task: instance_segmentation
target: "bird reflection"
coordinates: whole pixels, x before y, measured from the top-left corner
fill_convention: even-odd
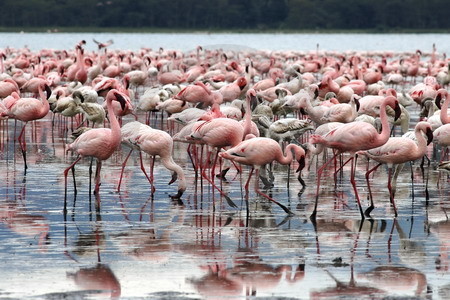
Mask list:
[[[94,266],[86,268],[81,268],[75,272],[68,272],[67,277],[73,280],[77,286],[85,290],[91,291],[96,294],[99,290],[103,292],[99,295],[104,297],[108,296],[112,298],[119,298],[121,294],[121,286],[117,278],[109,266],[104,264],[99,263]]]
[[[67,278],[73,280],[78,287],[85,291],[104,297],[110,297],[114,299],[119,298],[121,294],[121,286],[116,276],[107,264],[102,263],[100,252],[104,245],[106,238],[101,226],[101,222],[96,222],[91,232],[85,233],[80,233],[74,247],[73,253],[66,252],[67,256],[77,262],[79,262],[77,258],[72,254],[76,254],[78,258],[90,255],[96,253],[97,257],[95,265],[91,267],[84,267],[74,272],[66,272]]]
[[[22,236],[31,237],[37,239],[40,250],[45,250],[46,246],[49,242],[49,234],[50,226],[47,219],[43,215],[30,214],[25,207],[20,207],[17,203],[7,202],[0,202],[0,222],[4,223],[10,230]]]
[[[328,299],[332,298],[343,299],[367,299],[382,298],[387,294],[384,290],[374,287],[357,283],[354,278],[353,269],[352,266],[350,280],[348,284],[342,282],[338,280],[328,271],[327,272],[330,276],[336,283],[335,287],[326,288],[321,290],[312,290],[310,294],[310,299]]]
[[[403,295],[408,292],[417,297],[423,297],[427,292],[427,279],[424,273],[412,268],[401,266],[393,266],[380,266],[366,272],[358,274],[358,278],[368,280],[370,284],[391,294],[400,293]]]

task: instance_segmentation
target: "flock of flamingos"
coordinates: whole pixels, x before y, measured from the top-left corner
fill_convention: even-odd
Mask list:
[[[156,155],[173,176],[169,184],[178,182],[178,190],[171,198],[179,199],[186,189],[185,171],[172,157],[174,142],[188,143],[187,151],[196,176],[201,176],[224,197],[230,206],[236,206],[216,182],[226,179],[228,170],[243,172],[242,164],[252,167],[244,186],[247,196],[253,172],[254,191],[277,205],[288,214],[292,214],[289,208],[262,191],[273,187],[272,164],[293,164],[303,187],[302,169],[318,161],[316,198],[311,220],[316,219],[321,177],[325,171],[334,172],[334,177],[349,162],[350,176],[361,218],[370,217],[374,202],[364,211],[359,200],[355,177],[358,156],[366,156],[372,164],[367,164],[366,178],[369,190],[372,173],[382,164],[388,165],[388,186],[393,212],[397,216],[394,198],[396,177],[404,163],[422,159],[432,146],[439,150],[450,144],[450,126],[447,111],[450,98],[446,89],[450,81],[449,62],[433,48],[432,53],[424,54],[418,50],[412,53],[360,53],[356,52],[342,53],[312,51],[307,53],[291,51],[235,51],[207,50],[200,47],[188,53],[166,49],[112,50],[108,48],[113,42],[97,42],[98,50],[89,52],[84,49],[87,41],[80,41],[72,50],[45,50],[35,53],[27,49],[0,49],[0,122],[2,132],[15,130],[11,119],[20,120],[24,125],[17,137],[27,172],[27,123],[43,118],[66,119],[67,128],[73,135],[73,142],[67,142],[66,150],[74,154],[74,160],[64,171],[66,196],[69,171],[75,176],[75,165],[84,157],[96,158],[95,193],[99,193],[102,161],[106,160],[125,143],[130,149],[127,160],[134,149],[139,152],[142,170],[149,181],[153,193],[153,167]],[[142,160],[142,152],[154,157],[148,174]],[[154,118],[161,118],[164,130],[149,127]],[[439,158],[442,170],[447,168],[443,151]],[[122,122],[124,115],[133,115],[136,121]],[[420,115],[420,121],[412,125],[413,115]],[[119,191],[126,159],[118,186]]]

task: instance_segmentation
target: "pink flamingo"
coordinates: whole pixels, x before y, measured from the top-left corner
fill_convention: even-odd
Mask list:
[[[45,82],[41,82],[38,86],[38,93],[41,99],[33,98],[20,98],[14,91],[10,99],[9,97],[5,98],[5,105],[8,110],[7,115],[12,118],[19,120],[25,123],[19,136],[18,139],[22,152],[24,160],[25,170],[25,174],[28,167],[26,160],[26,143],[24,134],[27,123],[34,120],[40,119],[46,116],[49,111],[50,106],[48,100],[51,94],[51,90]],[[44,88],[46,91],[46,97],[43,92]]]
[[[10,95],[14,92],[19,93],[19,87],[17,83],[12,79],[11,78],[7,78],[2,81],[0,81],[0,98],[5,98]]]
[[[441,107],[441,101],[444,97],[444,102],[441,109],[440,114],[440,120],[443,125],[438,127],[433,133],[434,139],[435,144],[444,146],[445,150],[440,159],[441,163],[445,157],[447,152],[447,148],[450,144],[450,119],[447,114],[448,110],[448,105],[450,101],[450,98],[447,91],[444,89],[439,89],[436,96],[435,103],[438,107]]]
[[[369,191],[371,201],[371,205],[365,212],[365,216],[370,216],[370,213],[374,208],[373,200],[371,194],[369,179],[369,175],[377,169],[380,165],[384,163],[388,165],[389,172],[388,179],[388,188],[390,196],[390,200],[394,209],[395,216],[397,216],[397,211],[394,199],[394,194],[391,182],[393,166],[407,162],[416,160],[423,157],[425,154],[427,149],[427,145],[433,140],[433,132],[429,123],[423,121],[416,124],[415,129],[415,136],[417,143],[412,139],[405,137],[390,137],[386,143],[382,146],[364,151],[357,152],[357,154],[361,154],[378,162],[378,164],[366,173],[366,179]],[[423,133],[427,136],[428,140],[421,134]]]
[[[135,149],[139,151],[141,165],[141,169],[151,184],[153,193],[155,189],[153,183],[153,168],[156,155],[160,156],[162,164],[169,170],[173,172],[171,182],[170,180],[169,185],[176,181],[178,178],[178,193],[171,197],[178,200],[186,189],[186,181],[183,169],[179,165],[174,162],[172,155],[173,143],[173,139],[167,132],[152,128],[137,121],[136,121],[125,124],[121,129],[121,138],[122,142],[128,145],[131,149],[125,160],[122,164],[122,170],[118,186],[118,191],[120,191],[120,187],[124,170],[126,163],[132,152]],[[142,151],[153,157],[151,167],[150,178],[147,174],[142,162]]]
[[[68,150],[73,150],[78,154],[78,158],[67,168],[64,170],[65,184],[65,200],[67,195],[67,177],[69,170],[73,168],[81,159],[86,156],[95,157],[97,160],[97,167],[95,177],[95,184],[94,194],[98,194],[100,186],[100,173],[102,161],[108,159],[118,147],[120,144],[121,139],[120,126],[118,121],[115,116],[112,104],[112,101],[117,101],[121,103],[122,109],[125,109],[128,97],[117,90],[113,89],[107,93],[106,99],[111,128],[97,128],[89,130],[80,135],[73,143],[68,146]]]
[[[320,180],[322,173],[326,166],[340,154],[346,152],[351,152],[351,157],[346,163],[352,161],[351,176],[351,182],[355,192],[356,201],[357,201],[362,219],[364,219],[364,217],[356,187],[355,176],[356,159],[355,154],[358,151],[371,149],[383,145],[389,138],[390,132],[386,110],[386,105],[395,110],[395,120],[399,117],[401,112],[400,107],[396,98],[392,96],[387,96],[381,104],[380,113],[380,117],[382,125],[382,130],[380,135],[372,125],[365,122],[359,121],[344,124],[332,130],[324,136],[316,135],[311,135],[310,139],[310,143],[315,144],[322,144],[327,147],[332,148],[337,150],[334,156],[323,164],[317,172],[317,189],[314,210],[311,216],[311,220],[315,222],[317,211],[318,200],[320,188]]]
[[[232,83],[226,85],[220,88],[219,91],[222,94],[224,103],[225,102],[230,102],[240,97],[241,94],[243,90],[247,85],[247,81],[244,77],[240,77]]]
[[[301,178],[301,171],[305,164],[305,150],[298,145],[290,144],[286,147],[284,154],[279,143],[272,139],[263,137],[255,137],[243,141],[237,145],[219,154],[223,158],[225,158],[241,164],[252,166],[252,169],[245,185],[245,190],[248,192],[249,183],[254,170],[256,171],[255,191],[267,199],[275,203],[283,209],[287,214],[293,214],[289,209],[269,196],[259,190],[259,171],[261,167],[274,161],[278,162],[285,165],[290,164],[294,158],[299,162],[299,166],[296,172],[300,172],[298,179],[304,186],[304,182]]]
[[[213,93],[206,85],[201,82],[196,82],[195,84],[191,85],[184,88],[176,95],[172,98],[185,101],[196,104],[199,103],[206,106],[211,105],[214,103],[221,104],[223,98],[221,94],[217,92]]]

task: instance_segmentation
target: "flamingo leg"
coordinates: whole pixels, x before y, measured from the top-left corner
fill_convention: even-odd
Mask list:
[[[22,129],[20,135],[19,133],[18,141],[21,148],[22,153],[24,161],[25,174],[28,167],[27,168],[26,151],[26,144],[25,135],[24,137],[25,130],[27,123],[25,123]]]
[[[202,178],[205,178],[211,185],[214,188],[220,193],[220,195],[224,197],[227,202],[229,206],[236,208],[237,208],[237,206],[226,193],[223,192],[220,188],[215,185],[214,181],[209,178],[206,173],[206,167],[208,166],[203,166],[202,173],[201,171]],[[209,156],[207,160],[209,161]]]
[[[272,198],[266,194],[259,190],[259,168],[256,168],[255,177],[256,175],[255,186],[255,192],[260,195],[264,197],[270,201],[274,202],[276,204],[281,208],[289,215],[294,215],[294,213],[285,206]]]
[[[132,148],[126,157],[123,163],[122,162],[122,167],[119,181],[117,189],[117,192],[120,192],[121,182],[122,182],[123,174],[126,164],[130,156],[133,151],[133,150]]]
[[[337,152],[333,155],[333,157],[327,161],[321,166],[317,172],[317,183],[316,196],[314,208],[313,212],[310,217],[311,221],[314,223],[316,222],[316,218],[317,212],[318,202],[320,187],[320,179],[324,169],[325,169],[327,165],[337,157],[337,156],[341,153]]]
[[[396,217],[398,216],[397,209],[395,203],[394,198],[391,181],[392,177],[392,167],[389,167],[388,178],[388,188],[390,196],[390,201],[393,206],[394,212],[394,216]]]
[[[100,179],[100,175],[102,163],[103,162],[99,159],[97,159],[97,164],[95,178],[95,182],[94,195],[97,195],[99,193],[99,189],[101,184]],[[99,204],[98,202],[97,204]],[[100,207],[99,205],[98,207]]]
[[[154,169],[155,161],[156,157],[154,156],[153,156],[151,161],[150,172],[150,176],[152,187],[151,185],[152,190],[152,194],[154,193],[156,189],[154,185]]]
[[[357,202],[360,211],[361,217],[361,219],[364,220],[365,218],[362,209],[358,193],[356,185],[355,177],[357,158],[356,154],[352,159],[353,159],[351,167],[351,178],[350,180],[354,190],[355,194],[355,198]]]
[[[196,179],[198,176],[198,171],[196,163],[195,163],[191,153],[191,148],[193,144],[189,144],[189,147],[188,145],[187,150],[188,156],[192,164],[194,170],[195,176]]]
[[[69,167],[64,170],[65,185],[64,202],[64,214],[67,214],[67,178],[69,170],[73,168],[77,162],[78,164],[79,160],[83,157],[79,156],[78,157]]]
[[[248,194],[249,190],[249,184],[254,171],[254,168],[252,168],[249,174],[249,176],[244,187],[247,194]]]
[[[370,174],[379,168],[382,164],[383,163],[378,163],[377,165],[366,172],[365,176],[368,188],[370,201],[371,205],[367,208],[364,214],[366,215],[364,216],[370,217],[370,213],[374,208],[373,198],[370,186],[369,178]]]
[[[140,159],[140,166],[142,171],[146,177],[149,182],[151,186],[151,191],[152,195],[154,193],[153,186],[153,181],[151,177],[149,177],[149,176],[145,170],[145,168],[143,164],[142,152],[139,153]]]

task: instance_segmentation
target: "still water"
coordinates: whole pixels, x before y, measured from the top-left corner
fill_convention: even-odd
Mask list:
[[[317,224],[313,225],[309,218],[313,209],[316,183],[316,163],[302,171],[307,187],[299,196],[300,185],[294,175],[294,167],[274,166],[275,183],[270,192],[271,196],[289,207],[296,215],[288,217],[277,205],[271,205],[251,191],[247,200],[242,188],[249,173],[247,168],[240,174],[233,168],[221,186],[239,208],[232,208],[207,182],[196,176],[186,153],[186,144],[175,144],[174,159],[187,172],[188,188],[180,201],[173,201],[169,195],[176,193],[176,186],[167,186],[171,174],[156,161],[155,174],[156,192],[152,195],[147,180],[140,170],[137,152],[128,162],[120,194],[116,192],[122,162],[128,151],[124,147],[103,163],[101,188],[98,200],[90,193],[89,160],[83,160],[76,168],[77,195],[70,179],[65,213],[63,172],[76,157],[65,151],[67,132],[63,122],[57,120],[53,125],[50,115],[26,127],[29,171],[24,175],[22,154],[15,138],[23,125],[14,130],[14,120],[0,121],[0,168],[2,176],[0,183],[0,298],[89,299],[93,298],[152,299],[243,299],[253,297],[287,299],[372,298],[399,297],[445,299],[450,297],[449,251],[450,225],[447,215],[449,186],[446,175],[436,171],[433,165],[422,173],[417,161],[412,167],[414,179],[411,184],[410,166],[405,166],[398,179],[396,199],[400,217],[394,218],[389,202],[385,172],[380,168],[371,182],[376,208],[372,213],[373,219],[361,222],[351,185],[348,179],[349,169],[345,169],[335,186],[332,174],[323,177]],[[290,40],[290,45],[270,43],[258,35],[218,35],[165,35],[138,35],[95,34],[1,34],[1,46],[40,48],[70,48],[81,39],[114,39],[116,47],[137,49],[142,46],[190,49],[198,45],[231,44],[260,49],[287,49],[314,50],[317,42],[331,50],[374,50],[415,51],[424,36],[427,40],[422,49],[430,49],[433,42],[441,49],[437,38],[448,39],[446,35],[417,35],[414,42],[399,43],[416,35],[401,35],[396,44],[383,44],[391,35],[363,36],[368,38],[363,49],[361,38],[347,49],[343,43],[332,43],[340,36],[353,40],[352,35],[301,35],[307,42],[293,41],[282,35],[270,36],[277,41]],[[366,165],[360,162],[357,172],[357,184],[364,207],[369,205],[364,176]],[[167,123],[152,120],[152,127],[166,129]],[[101,202],[101,209],[95,210],[96,200]],[[147,167],[151,158],[144,156]],[[250,214],[245,213],[248,200]]]
[[[11,47],[19,48],[26,46],[35,51],[45,48],[56,49],[72,49],[74,44],[83,39],[87,41],[86,50],[96,50],[97,46],[91,40],[105,41],[113,38],[114,43],[109,49],[127,49],[136,51],[143,47],[157,49],[161,47],[168,49],[178,49],[182,51],[189,51],[200,45],[206,47],[220,47],[226,49],[248,48],[262,50],[286,50],[307,51],[316,50],[318,44],[320,50],[337,51],[380,51],[413,52],[419,49],[426,53],[431,51],[433,42],[440,53],[450,53],[450,34],[254,34],[182,33],[165,34],[153,33],[64,33],[0,33],[0,48]]]

